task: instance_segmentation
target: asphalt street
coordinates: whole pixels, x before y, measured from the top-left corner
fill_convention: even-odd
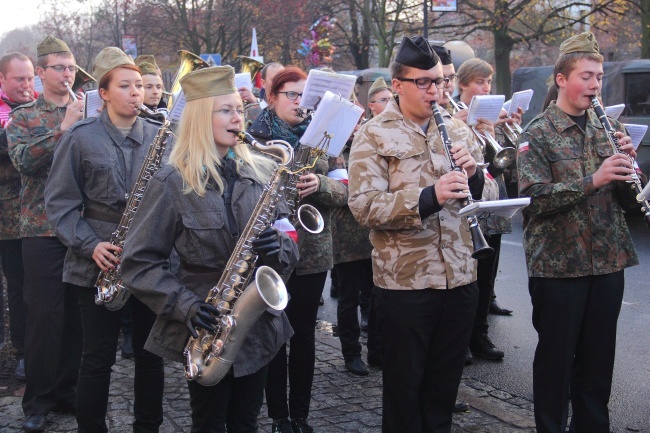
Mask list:
[[[650,433],[650,292],[649,288],[650,232],[643,219],[638,217],[627,219],[641,265],[626,270],[626,288],[618,326],[617,349],[613,388],[610,403],[611,431],[615,433],[640,432]],[[522,241],[522,218],[518,214],[513,220],[513,233],[503,236],[499,270],[496,286],[497,299],[502,306],[514,310],[513,316],[489,316],[490,326],[489,335],[497,347],[506,353],[504,361],[498,362],[477,359],[473,365],[466,367],[465,375],[513,395],[532,400],[532,364],[537,340],[537,336],[531,322],[532,309],[528,292],[528,283]],[[336,323],[336,301],[329,298],[329,279],[324,292],[325,305],[319,310],[319,319]]]

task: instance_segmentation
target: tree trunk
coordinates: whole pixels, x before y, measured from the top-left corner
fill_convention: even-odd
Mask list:
[[[650,0],[640,0],[641,16],[642,42],[641,49],[640,58],[646,59],[650,58]]]
[[[494,40],[495,64],[495,74],[496,94],[504,94],[507,100],[511,95],[511,81],[510,60],[510,56],[513,46],[511,39],[506,36],[504,32],[497,32],[493,32]]]

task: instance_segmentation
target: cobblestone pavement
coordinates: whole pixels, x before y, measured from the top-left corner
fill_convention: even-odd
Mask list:
[[[359,377],[349,374],[345,369],[338,338],[333,336],[331,324],[320,321],[317,332],[317,358],[312,401],[309,421],[317,433],[377,433],[381,431],[381,371],[372,368],[369,376]],[[464,377],[459,392],[458,398],[470,404],[469,413],[454,414],[453,433],[507,433],[534,432],[532,402],[504,392],[468,377]],[[121,359],[119,355],[112,375],[108,416],[110,431],[114,433],[130,433],[133,410],[132,376],[133,360]],[[166,366],[166,385],[164,397],[164,421],[160,433],[189,432],[191,423],[188,393],[180,364],[168,362]],[[13,368],[13,363],[3,363],[0,377],[0,433],[22,432],[23,415],[20,403],[24,387],[19,387],[9,378]],[[74,416],[49,414],[47,432],[76,432],[76,422]],[[262,407],[260,421],[260,432],[270,432],[270,421],[266,416],[266,407]]]

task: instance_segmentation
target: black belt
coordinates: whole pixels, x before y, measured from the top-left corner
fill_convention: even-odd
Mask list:
[[[113,212],[109,212],[101,211],[90,208],[85,208],[83,211],[83,217],[111,223],[118,224],[120,223],[123,214],[118,214]]]

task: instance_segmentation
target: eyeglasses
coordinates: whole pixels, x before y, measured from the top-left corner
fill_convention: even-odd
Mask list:
[[[389,98],[381,98],[374,101],[369,101],[369,103],[380,103],[384,104],[388,102],[391,99]]]
[[[245,115],[245,111],[244,110],[234,109],[227,109],[223,108],[225,109],[213,110],[212,113],[218,113],[224,116],[224,117],[228,117],[232,118],[236,112],[242,119]]]
[[[445,81],[444,87],[448,87],[450,83],[455,81],[457,77],[458,76],[454,74],[444,78],[444,83]]]
[[[303,93],[300,93],[292,91],[288,91],[284,92],[276,92],[279,94],[285,94],[286,97],[290,100],[297,100],[298,97],[302,97]]]
[[[56,72],[61,73],[65,71],[66,69],[72,73],[76,73],[78,70],[78,66],[76,65],[69,66],[59,65],[47,65],[49,66],[44,66],[43,69],[51,68],[55,70]]]
[[[396,79],[400,81],[405,81],[412,82],[420,89],[424,89],[428,90],[432,84],[435,84],[436,88],[441,88],[444,82],[446,82],[445,78],[438,78],[434,80],[429,78],[419,78],[415,79],[409,78],[397,77]]]

